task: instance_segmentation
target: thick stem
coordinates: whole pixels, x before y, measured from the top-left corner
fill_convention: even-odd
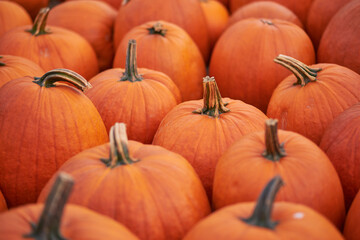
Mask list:
[[[50,32],[45,30],[46,26],[47,18],[50,10],[51,9],[47,7],[40,9],[40,10],[34,22],[32,29],[26,31],[31,33],[32,35],[37,36],[50,33]]]
[[[296,77],[298,81],[293,85],[299,85],[304,86],[310,82],[316,81],[317,73],[323,69],[319,68],[311,68],[305,64],[291,57],[283,55],[280,54],[279,56],[274,59],[274,63],[275,62],[285,67],[291,71]]]
[[[278,124],[278,120],[276,119],[267,119],[265,125],[265,142],[266,148],[262,155],[266,158],[273,161],[278,161],[283,157],[287,155],[284,148],[284,143],[280,144],[278,138],[278,127],[277,129]]]
[[[123,123],[115,123],[115,125],[111,127],[109,134],[110,140],[110,155],[109,159],[101,159],[108,167],[113,168],[119,165],[127,165],[132,164],[138,161],[140,161],[130,157],[128,146],[128,140],[126,132],[126,125]]]
[[[64,208],[72,189],[74,183],[73,178],[69,175],[65,173],[61,172],[58,176],[48,196],[38,223],[31,223],[32,230],[31,233],[24,235],[25,238],[33,238],[37,240],[65,240],[60,231],[60,226]]]
[[[255,208],[252,214],[249,218],[245,219],[240,219],[250,225],[271,229],[274,229],[278,223],[278,222],[271,220],[271,215],[276,195],[281,186],[284,184],[282,179],[280,176],[276,176],[272,178],[263,190],[260,196],[257,201]]]
[[[198,109],[194,111],[193,112],[193,113],[200,114],[205,114],[212,117],[216,118],[220,116],[220,114],[225,113],[230,111],[230,109],[226,108],[227,103],[224,103],[221,97],[221,95],[216,83],[214,77],[212,77],[206,76],[203,80],[203,98],[204,104],[203,108]]]
[[[56,82],[66,82],[83,91],[87,89],[92,87],[90,83],[87,80],[77,73],[73,71],[66,69],[56,69],[49,71],[39,78],[35,78],[33,82],[41,86],[42,87],[54,87]]]
[[[147,29],[148,30],[150,34],[158,34],[164,37],[165,37],[167,30],[167,28],[166,30],[161,22],[156,22],[152,27]]]
[[[136,40],[132,39],[130,39],[128,43],[125,71],[120,81],[128,81],[133,82],[140,81],[143,79],[141,75],[139,73],[138,75],[137,67]]]
[[[6,64],[2,62],[0,62],[0,66],[6,66]],[[0,56],[0,59],[4,57],[2,56]]]

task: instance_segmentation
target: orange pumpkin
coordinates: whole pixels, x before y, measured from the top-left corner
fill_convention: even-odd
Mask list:
[[[116,10],[118,10],[124,0],[96,0],[99,1],[106,3]],[[84,1],[82,0],[65,0],[68,1]]]
[[[69,175],[62,173],[59,176],[46,200],[46,204],[34,204],[22,206],[8,211],[0,215],[0,235],[3,239],[12,240],[29,239],[27,238],[38,239],[44,239],[48,240],[53,239],[68,239],[77,240],[86,239],[99,240],[103,239],[112,240],[125,239],[130,240],[134,240],[138,239],[127,229],[122,225],[111,219],[83,207],[66,203],[72,189],[73,180]]]
[[[222,239],[233,240],[250,240],[257,239],[268,240],[281,239],[304,240],[302,239],[313,240],[325,239],[328,240],[343,240],[341,233],[324,217],[312,209],[300,204],[284,202],[273,202],[279,189],[284,184],[279,175],[270,180],[259,196],[256,204],[251,202],[240,203],[226,207],[215,212],[208,217],[201,221],[185,236],[184,240],[197,240],[201,239],[214,240]],[[287,186],[287,182],[285,182],[285,187]]]
[[[113,47],[113,31],[114,23],[117,13],[113,8],[101,1],[96,1],[88,0],[86,1],[77,1],[67,2],[58,5],[53,8],[50,13],[47,21],[49,25],[56,26],[71,30],[77,33],[86,39],[94,49],[96,53],[99,65],[100,71],[111,68],[115,51]]]
[[[280,175],[287,184],[279,194],[277,200],[282,201],[286,201],[303,204],[314,209],[324,215],[341,230],[345,215],[345,209],[343,193],[340,181],[335,169],[326,155],[320,148],[311,141],[299,134],[289,131],[277,130],[277,120],[271,119],[266,122],[266,127],[265,132],[261,131],[244,136],[234,143],[220,158],[215,171],[213,195],[213,207],[217,209],[233,204],[241,202],[254,201],[261,191],[263,185],[276,175]]]
[[[358,240],[358,239],[360,235],[360,228],[358,227],[360,219],[359,220],[360,212],[360,190],[356,195],[352,203],[347,215],[344,227],[343,233],[346,240]]]
[[[258,108],[265,113],[271,96],[276,86],[289,74],[286,70],[273,63],[273,59],[280,54],[287,54],[299,59],[307,64],[313,64],[315,61],[315,53],[310,39],[306,34],[303,29],[289,22],[281,20],[247,19],[236,23],[230,27],[222,34],[215,47],[211,59],[209,69],[209,73],[216,78],[221,92],[225,96],[235,99],[239,99]]]
[[[0,192],[0,212],[6,211],[7,209],[7,205],[4,197],[1,191]]]
[[[199,50],[189,35],[182,29],[174,24],[162,21],[152,21],[133,28],[132,30],[125,35],[118,47],[114,60],[113,66],[117,68],[125,68],[126,53],[129,39],[133,39],[137,42],[138,54],[137,60],[139,67],[151,69],[165,73],[172,79],[179,89],[183,100],[192,100],[200,98],[202,87],[200,79],[206,75],[206,67]]]
[[[33,19],[35,19],[41,8],[48,6],[49,2],[49,0],[10,0],[19,4],[26,9]]]
[[[294,73],[281,82],[274,91],[268,106],[267,114],[269,117],[279,119],[279,126],[281,129],[294,131],[301,134],[319,144],[323,134],[328,125],[332,122],[334,118],[346,109],[356,103],[360,101],[360,75],[350,69],[334,64],[317,64],[308,66],[293,58],[281,55],[275,59],[275,62],[280,64]]]
[[[81,92],[91,85],[77,73],[67,70],[55,69],[34,80],[34,78],[29,76],[12,80],[0,88],[0,144],[0,188],[6,199],[9,207],[12,207],[27,203],[35,202],[42,188],[57,169],[70,157],[83,150],[106,142],[108,137],[103,121],[91,100]],[[61,84],[65,81],[69,84]]]
[[[45,72],[37,64],[32,61],[22,57],[9,55],[3,55],[1,56],[0,57],[0,87],[9,81],[14,79],[23,77],[28,76],[42,76]]]
[[[35,62],[46,71],[49,71],[56,68],[66,68],[74,71],[88,79],[97,74],[99,70],[96,55],[92,47],[84,38],[72,31],[53,26],[49,27],[46,26],[46,22],[49,11],[49,8],[43,8],[40,12],[35,21],[33,26],[24,26],[18,27],[4,34],[0,39],[0,53],[4,54],[20,56],[27,58]]]
[[[113,218],[126,226],[141,239],[150,239],[163,240],[181,239],[190,228],[201,219],[210,213],[210,207],[204,190],[199,179],[191,165],[181,156],[158,146],[147,145],[134,141],[128,141],[126,134],[125,124],[116,123],[110,132],[110,143],[98,146],[84,151],[69,159],[59,170],[68,173],[74,177],[76,183],[73,193],[68,202],[81,205]],[[39,202],[43,202],[55,177],[53,177],[45,187],[39,197]]]
[[[136,53],[136,40],[129,40],[126,61],[126,69],[116,68],[110,69],[99,74],[90,80],[93,87],[85,93],[92,101],[98,110],[103,120],[108,131],[117,122],[123,122],[128,125],[128,133],[129,139],[138,141],[150,144],[157,129],[161,121],[166,114],[182,100],[178,89],[171,79],[163,73],[149,69],[143,68],[137,68]]]
[[[6,32],[10,30],[19,26],[28,25],[32,24],[32,20],[30,16],[22,6],[14,2],[8,1],[0,1],[0,37]]]
[[[210,45],[209,36],[206,19],[199,0],[173,0],[169,1],[159,0],[124,0],[122,5],[119,9],[117,17],[115,21],[114,34],[114,46],[117,47],[127,32],[129,32],[132,28],[150,21],[157,21],[159,20],[169,22],[175,24],[185,30],[189,34],[200,50],[206,63],[210,56]]]
[[[211,199],[214,171],[218,159],[229,146],[236,140],[243,135],[262,129],[263,123],[267,117],[258,109],[241,101],[227,98],[222,99],[214,78],[205,77],[203,82],[204,88],[203,92],[204,96],[202,100],[194,100],[181,103],[168,113],[162,121],[154,137],[153,144],[162,146],[172,151],[180,154],[190,162],[197,172],[207,192],[209,199]]]

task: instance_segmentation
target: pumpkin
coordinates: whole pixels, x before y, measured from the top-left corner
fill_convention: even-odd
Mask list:
[[[320,40],[323,33],[331,19],[338,11],[340,9],[352,0],[330,0],[332,1],[324,0],[314,0],[313,4],[312,4],[308,14],[306,28],[308,34],[312,40],[315,49],[317,49],[319,45]]]
[[[49,2],[49,0],[10,0],[19,4],[24,8],[26,9],[33,19],[35,19],[41,8],[48,6]]]
[[[19,78],[27,76],[42,76],[45,72],[35,63],[30,60],[27,59],[22,57],[9,55],[4,55],[0,56],[0,87],[9,81],[13,79]]]
[[[1,191],[0,192],[0,212],[6,211],[7,209],[7,205],[4,197]]]
[[[14,2],[8,1],[0,1],[0,37],[6,32],[10,30],[19,26],[32,24],[32,20],[30,16],[22,6]]]
[[[353,71],[345,67],[334,64],[317,64],[308,66],[297,60],[288,56],[280,55],[274,61],[292,71],[294,75],[290,75],[281,82],[274,91],[268,106],[267,114],[269,117],[279,119],[279,126],[281,129],[293,131],[301,134],[319,144],[325,130],[335,117],[354,104],[360,101],[360,75]]]
[[[296,0],[264,0],[266,1],[270,1],[278,3],[286,7],[296,14],[301,21],[305,26],[307,18],[307,17],[309,9],[310,8],[313,1],[314,0],[304,0],[300,1]],[[229,6],[231,13],[233,13],[239,8],[247,4],[258,1],[265,1],[263,0],[229,0]]]
[[[327,26],[322,36],[317,53],[317,62],[335,63],[348,68],[360,74],[360,60],[357,53],[360,51],[360,42],[358,25],[360,25],[360,0],[355,0],[348,3],[335,14]]]
[[[358,192],[355,197],[348,212],[345,223],[343,233],[346,240],[356,240],[359,238],[360,232],[358,226],[359,222],[360,210],[360,193]]]
[[[0,144],[0,188],[10,208],[27,203],[35,202],[42,188],[54,173],[68,158],[85,149],[105,143],[108,137],[104,124],[98,112],[92,102],[80,91],[92,86],[77,73],[63,69],[55,69],[48,72],[41,77],[35,79],[29,76],[12,80],[0,88]],[[67,84],[60,83],[67,82]]]
[[[210,207],[204,190],[199,179],[191,165],[181,156],[158,146],[147,145],[134,141],[128,141],[126,134],[126,128],[124,123],[116,123],[110,131],[110,143],[85,150],[68,160],[59,170],[67,173],[73,176],[76,183],[73,193],[68,202],[81,205],[113,218],[123,224],[141,239],[153,239],[162,240],[181,239],[192,226],[210,213]],[[54,176],[45,187],[39,197],[40,203],[44,200],[54,180]]]
[[[209,32],[210,44],[210,49],[212,50],[217,40],[225,29],[228,22],[229,17],[229,13],[227,9],[224,5],[219,2],[215,0],[200,0],[201,6],[205,14],[206,19]]]
[[[96,1],[101,1],[105,3],[106,3],[112,7],[116,10],[118,10],[124,0],[98,0]],[[68,1],[84,1],[82,0],[65,0]]]
[[[48,18],[48,24],[68,29],[77,33],[86,39],[94,49],[96,53],[100,71],[111,68],[114,54],[113,43],[113,31],[114,23],[117,13],[114,9],[105,3],[100,1],[92,1],[89,0],[85,1],[72,1],[57,5],[51,11]]]
[[[49,27],[46,26],[46,21],[50,8],[43,8],[35,20],[33,26],[20,26],[4,34],[0,39],[0,53],[3,54],[21,56],[30,59],[36,63],[46,71],[49,71],[56,68],[65,68],[74,71],[88,79],[97,74],[99,70],[95,52],[89,43],[84,38],[72,31],[53,26]]]
[[[88,239],[98,240],[103,239],[113,240],[118,239],[125,239],[134,240],[138,239],[127,229],[124,226],[109,218],[80,206],[70,204],[66,204],[68,198],[71,192],[74,181],[70,175],[62,173],[58,178],[48,196],[45,204],[31,204],[12,209],[0,215],[0,234],[3,239],[12,240],[17,240],[30,238],[35,239],[71,239],[73,240]]]
[[[236,141],[220,158],[216,167],[214,179],[213,200],[213,206],[215,210],[233,204],[241,202],[254,201],[260,192],[263,185],[276,175],[280,175],[287,184],[276,200],[283,201],[287,201],[302,204],[312,208],[325,216],[341,230],[345,215],[345,209],[343,193],[340,181],[335,169],[326,155],[316,144],[299,134],[289,131],[277,130],[277,119],[268,119],[265,125],[265,131],[261,131],[244,136]]]
[[[126,69],[116,68],[110,69],[99,74],[94,77],[90,81],[93,86],[86,94],[92,101],[98,110],[108,131],[117,122],[122,122],[128,125],[128,133],[129,139],[138,141],[149,144],[152,142],[155,133],[161,121],[166,114],[182,100],[178,89],[171,79],[165,73],[144,68],[137,69],[136,52],[136,40],[129,40],[126,61]]]
[[[285,70],[273,63],[273,59],[280,54],[287,54],[299,59],[307,64],[313,64],[315,61],[315,53],[310,39],[306,34],[303,29],[289,22],[281,20],[251,19],[246,19],[236,23],[227,29],[220,37],[213,51],[209,68],[209,73],[216,78],[221,92],[225,96],[235,99],[239,99],[258,108],[266,113],[267,106],[273,91],[276,87],[289,73]]]
[[[349,208],[356,194],[360,188],[360,170],[358,166],[360,165],[360,153],[358,150],[358,145],[360,138],[360,130],[359,126],[360,120],[360,103],[357,103],[338,115],[326,129],[321,139],[320,146],[328,156],[332,162],[339,175],[342,185],[344,191],[346,207]]]
[[[238,9],[233,13],[229,19],[227,26],[230,26],[239,21],[245,19],[250,18],[273,19],[279,19],[291,22],[297,25],[303,29],[303,25],[299,19],[291,10],[284,6],[278,3],[270,1],[257,1],[245,5]]]
[[[125,37],[125,34],[135,27],[150,21],[158,21],[160,20],[172,23],[182,28],[189,34],[200,50],[206,63],[210,56],[210,45],[209,36],[206,19],[199,0],[173,0],[169,1],[159,0],[125,0],[119,9],[117,17],[115,21],[114,34],[114,46],[117,47],[122,39]]]
[[[147,68],[162,72],[166,74],[172,79],[179,89],[182,97],[183,101],[198,99],[201,97],[201,93],[202,87],[200,79],[206,75],[206,67],[199,50],[189,35],[182,29],[174,24],[162,21],[151,21],[136,27],[126,34],[118,47],[115,55],[113,67],[118,68],[125,68],[126,53],[129,39],[133,39],[137,42],[138,54],[138,65],[143,68]]]
[[[214,78],[205,77],[203,81],[203,99],[183,102],[171,110],[162,121],[154,137],[153,144],[162,146],[169,150],[180,154],[192,164],[199,176],[207,192],[209,199],[211,199],[214,171],[218,159],[229,146],[237,139],[243,135],[262,129],[263,123],[267,117],[258,109],[241,101],[227,98],[222,98]]]
[[[274,239],[285,239],[300,240],[304,239],[311,240],[317,240],[321,239],[326,240],[335,239],[339,240],[343,239],[341,233],[323,216],[312,209],[303,205],[299,204],[284,202],[274,202],[280,188],[284,183],[280,176],[274,176],[267,184],[259,196],[256,203],[252,202],[245,202],[232,205],[219,210],[201,221],[185,236],[184,240],[198,240],[202,239],[213,240],[221,239],[234,240],[242,239],[246,240],[259,239],[267,240]],[[286,181],[284,189],[288,186]]]

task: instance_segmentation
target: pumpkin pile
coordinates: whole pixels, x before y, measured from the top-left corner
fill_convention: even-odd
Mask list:
[[[360,203],[360,60],[360,0],[59,0],[0,0],[0,239],[130,239],[154,240],[251,239],[351,239],[359,239]]]

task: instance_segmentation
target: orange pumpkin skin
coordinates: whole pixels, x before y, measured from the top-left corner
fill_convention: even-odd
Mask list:
[[[43,75],[45,73],[43,69],[42,68],[32,61],[22,57],[10,55],[0,55],[0,87],[9,81],[14,79],[23,77],[28,76],[35,76],[39,77]]]
[[[7,205],[4,197],[1,191],[0,192],[0,212],[6,211],[7,209]]]
[[[317,53],[317,62],[334,63],[347,67],[360,74],[360,61],[358,54],[360,51],[360,41],[358,27],[360,24],[360,1],[351,1],[335,14],[327,26],[322,36]]]
[[[32,20],[30,16],[22,6],[14,2],[8,1],[0,1],[0,37],[6,32],[10,30],[19,26],[32,24]]]
[[[104,124],[98,112],[92,102],[80,91],[71,86],[63,84],[53,87],[41,86],[33,82],[34,78],[29,76],[12,80],[0,88],[0,133],[0,188],[10,208],[27,203],[35,202],[42,188],[53,174],[68,158],[85,149],[105,143],[108,138]]]
[[[10,0],[19,4],[25,8],[30,15],[31,15],[32,19],[35,19],[41,8],[48,6],[49,2],[49,0]]]
[[[346,220],[345,223],[343,233],[346,240],[356,240],[359,238],[360,234],[360,230],[358,226],[359,222],[360,210],[360,193],[358,192],[355,197],[347,214]]]
[[[159,0],[131,0],[129,1],[124,1],[124,4],[119,9],[117,17],[115,21],[114,34],[114,46],[117,47],[124,37],[126,33],[136,26],[141,25],[147,22],[160,20],[172,23],[180,27],[186,31],[197,45],[202,55],[205,62],[207,62],[210,56],[210,42],[206,19],[199,0],[173,0],[169,1]]]
[[[291,22],[297,25],[303,29],[303,25],[297,16],[289,9],[282,5],[275,2],[267,1],[259,1],[257,2],[253,2],[245,5],[235,11],[230,17],[227,25],[228,27],[241,20],[248,18],[253,18],[274,19],[279,19]]]
[[[335,225],[341,229],[345,216],[345,209],[343,193],[340,181],[335,169],[326,155],[316,144],[299,134],[289,131],[278,130],[278,142],[282,145],[286,155],[281,157],[277,160],[271,160],[263,156],[264,151],[267,149],[265,144],[264,131],[258,132],[244,136],[234,143],[220,158],[216,167],[214,179],[213,200],[213,205],[216,210],[226,206],[240,202],[255,201],[265,184],[276,175],[280,175],[286,184],[279,192],[277,197],[277,201],[285,201],[303,204],[314,209],[325,216]]]
[[[298,84],[294,85],[297,81],[295,75],[290,75],[282,81],[274,91],[268,106],[267,114],[269,117],[279,119],[279,128],[299,133],[319,144],[326,128],[336,116],[352,105],[360,101],[360,77],[357,73],[339,65],[331,64],[317,64],[309,66],[312,68],[321,68],[322,70],[317,73],[316,81],[312,81],[303,87]]]
[[[108,4],[116,10],[118,10],[121,5],[121,2],[122,4],[123,0],[96,0],[99,1],[104,2]],[[84,1],[82,0],[65,0],[68,1]]]
[[[56,26],[71,30],[77,33],[86,39],[94,49],[96,53],[99,65],[100,71],[111,68],[114,54],[113,43],[113,31],[114,23],[117,13],[113,8],[101,1],[71,1],[73,2],[68,2],[55,6],[51,11],[48,18],[48,25]]]
[[[360,153],[358,150],[358,143],[360,139],[359,129],[360,119],[360,104],[358,103],[349,108],[336,117],[326,129],[321,139],[320,146],[328,156],[337,171],[341,181],[344,192],[346,207],[349,208],[355,196],[360,188],[360,170],[358,167],[360,164]]]
[[[280,20],[247,19],[238,22],[230,27],[222,34],[217,43],[212,54],[209,69],[209,73],[217,79],[218,85],[223,96],[241,100],[256,107],[265,112],[274,89],[289,74],[287,70],[280,67],[273,63],[273,59],[280,54],[288,53],[306,63],[313,64],[315,61],[315,53],[310,39],[301,28],[289,22]],[[238,36],[247,36],[241,38]],[[237,55],[238,59],[233,57]]]
[[[76,33],[62,28],[52,26],[41,29],[38,29],[33,33],[27,31],[31,30],[35,30],[34,26],[20,26],[4,34],[0,39],[0,52],[3,54],[21,56],[30,59],[36,63],[46,71],[58,68],[64,68],[69,69],[78,73],[87,79],[89,79],[98,73],[98,64],[95,52],[89,43],[82,37]],[[46,21],[46,14],[49,13],[42,12],[45,23]],[[35,20],[34,25],[37,24]]]
[[[201,80],[206,74],[206,68],[205,63],[196,45],[187,33],[182,29],[174,24],[162,21],[151,21],[134,28],[125,35],[118,47],[115,55],[113,68],[125,68],[126,52],[129,39],[135,39],[137,43],[137,58],[138,66],[142,68],[146,68],[162,72],[166,74],[172,79],[179,89],[182,97],[182,101],[192,100],[201,98],[202,92],[202,85]],[[147,29],[159,28],[158,32],[152,33]],[[163,37],[162,33],[165,32]]]
[[[90,239],[98,240],[103,239],[114,240],[123,239],[136,240],[138,238],[122,225],[109,218],[83,207],[71,204],[67,204],[65,208],[60,230],[61,234],[67,239],[77,240]],[[24,235],[29,234],[32,230],[30,223],[35,223],[38,221],[44,206],[41,204],[29,204],[16,208],[12,209],[4,213],[0,214],[0,234],[3,239],[14,240],[18,240],[29,239],[24,237]]]
[[[227,8],[229,3],[229,0],[215,0],[221,3]]]

